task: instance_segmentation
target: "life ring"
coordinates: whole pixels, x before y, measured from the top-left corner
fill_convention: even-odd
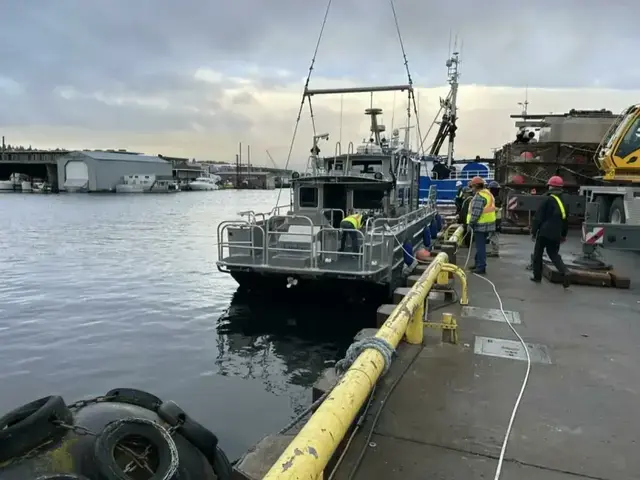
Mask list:
[[[179,460],[177,447],[169,432],[162,426],[150,420],[139,418],[127,418],[110,422],[98,436],[94,446],[94,455],[98,470],[105,480],[130,480],[131,478],[126,471],[121,458],[116,458],[116,448],[129,439],[136,439],[138,445],[145,444],[145,449],[151,447],[155,454],[157,463],[156,472],[148,480],[175,480],[179,464]]]
[[[62,397],[58,396],[47,396],[34,401],[17,408],[0,418],[0,463],[20,456],[40,446],[46,441],[57,437],[61,437],[66,433],[64,429],[54,423],[52,419],[69,424],[73,424],[73,417],[71,412],[67,407]]]

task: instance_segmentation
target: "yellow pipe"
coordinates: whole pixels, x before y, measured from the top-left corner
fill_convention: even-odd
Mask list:
[[[451,236],[450,231],[456,229],[458,226],[458,224],[452,224],[446,227],[443,235],[444,239],[444,240],[448,240]]]
[[[466,274],[463,269],[453,264],[446,263],[442,268],[443,271],[452,273],[457,276],[460,280],[461,284],[461,288],[460,305],[468,305],[468,288]]]
[[[454,243],[457,245],[460,245],[464,236],[465,230],[463,226],[459,225],[460,226],[455,226],[457,227],[455,232],[449,237],[449,242]]]
[[[362,352],[353,364],[344,374],[332,391],[285,450],[262,480],[274,480],[297,479],[316,480],[331,458],[382,373],[384,366],[384,359],[377,350],[369,348]],[[439,253],[419,279],[377,332],[376,337],[384,339],[395,348],[406,334],[408,325],[414,319],[415,312],[421,308],[439,273],[448,260],[447,253]]]

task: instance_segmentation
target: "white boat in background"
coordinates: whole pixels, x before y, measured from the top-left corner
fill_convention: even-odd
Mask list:
[[[0,180],[0,191],[8,192],[11,191],[20,191],[21,189],[22,180],[26,180],[26,176],[22,174],[18,173],[11,173],[9,180]]]
[[[190,190],[197,191],[211,191],[219,189],[218,182],[220,181],[220,177],[216,175],[209,177],[199,177],[195,180],[189,183]]]
[[[123,183],[116,185],[115,189],[117,193],[166,193],[177,192],[178,190],[173,180],[165,179],[159,179],[154,175],[147,175],[139,174],[137,175],[128,175],[123,178]]]
[[[32,182],[29,180],[23,180],[21,183],[21,189],[23,193],[32,193],[33,189],[32,186]]]

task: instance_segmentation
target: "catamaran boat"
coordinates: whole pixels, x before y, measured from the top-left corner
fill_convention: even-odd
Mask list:
[[[377,122],[382,109],[370,108],[364,112],[370,117],[371,131],[370,139],[355,149],[350,142],[346,153],[342,153],[341,143],[336,144],[334,156],[320,157],[319,140],[328,140],[328,134],[314,136],[306,174],[295,172],[291,175],[290,204],[276,207],[268,213],[240,212],[245,219],[224,221],[218,225],[218,269],[231,275],[244,288],[260,291],[282,288],[303,290],[325,300],[334,297],[318,296],[321,292],[333,292],[359,299],[384,298],[403,282],[404,249],[420,247],[436,214],[434,203],[419,204],[420,159],[403,146],[394,149],[382,136],[385,127]],[[367,215],[366,227],[357,232],[359,247],[356,253],[339,251],[342,232],[340,222],[351,212]],[[414,91],[410,85],[390,87],[373,87],[358,89],[306,90],[307,97],[320,94],[385,91]]]
[[[194,191],[211,191],[219,189],[218,182],[220,181],[220,177],[216,175],[217,176],[206,177],[202,176],[197,178],[193,181],[189,183],[189,188]]]

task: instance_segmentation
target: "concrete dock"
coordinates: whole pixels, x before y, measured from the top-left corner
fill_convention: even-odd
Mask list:
[[[501,478],[523,480],[538,479],[565,480],[582,478],[615,480],[640,479],[640,417],[636,410],[640,405],[640,254],[605,252],[606,259],[631,278],[631,290],[574,286],[565,292],[561,286],[548,283],[534,284],[529,280],[530,272],[525,269],[532,247],[529,236],[502,236],[501,259],[489,259],[488,278],[494,282],[515,327],[528,344],[532,360],[531,375],[510,436]],[[424,347],[401,344],[396,361],[378,386],[372,406],[333,479],[493,479],[505,432],[526,371],[526,353],[504,320],[492,287],[482,279],[469,275],[470,307],[455,305],[433,312],[428,320],[437,322],[442,312],[452,312],[459,322],[459,345],[441,344],[438,331],[428,331]],[[564,245],[562,253],[579,252],[580,246],[577,240]],[[373,425],[381,403],[395,382],[395,387]],[[458,254],[458,264],[463,265],[467,253],[463,248]],[[356,473],[351,473],[365,451]]]

